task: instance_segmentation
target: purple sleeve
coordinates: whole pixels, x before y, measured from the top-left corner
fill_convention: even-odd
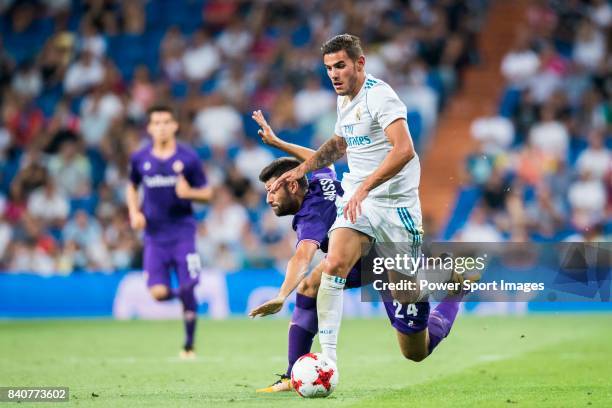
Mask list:
[[[304,216],[300,216],[296,223],[296,234],[298,243],[303,240],[315,241],[319,247],[327,236],[328,230],[328,225],[317,214],[311,213]]]
[[[207,180],[200,161],[196,158],[189,162],[189,166],[187,168],[185,172],[185,177],[190,185],[190,186],[198,188],[203,187],[207,184]]]
[[[311,181],[320,178],[326,178],[330,179],[335,180],[337,179],[335,171],[334,169],[328,167],[324,167],[324,168],[316,170],[311,173],[310,178]]]
[[[132,155],[130,159],[130,161],[129,178],[133,185],[137,186],[141,183],[142,179],[142,176],[139,170],[137,155]]]

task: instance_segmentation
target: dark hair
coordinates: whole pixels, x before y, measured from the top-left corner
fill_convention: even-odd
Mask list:
[[[175,112],[173,108],[168,105],[162,104],[155,104],[157,105],[152,105],[147,111],[147,117],[149,121],[151,118],[151,114],[154,113],[161,112],[165,112],[170,113],[172,117],[176,120],[177,117]]]
[[[273,161],[260,172],[259,179],[260,181],[265,183],[272,178],[278,177],[286,172],[298,167],[301,163],[298,159],[293,158],[289,157],[282,157]],[[303,179],[298,180],[298,183],[301,188],[306,189],[308,186],[308,182],[306,177],[301,178]]]
[[[333,37],[328,40],[322,45],[321,50],[323,55],[334,53],[345,50],[350,58],[354,61],[358,59],[363,53],[363,51],[359,37],[349,34],[341,34]]]

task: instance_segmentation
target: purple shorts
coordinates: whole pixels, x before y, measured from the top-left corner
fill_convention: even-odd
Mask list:
[[[148,287],[159,285],[171,286],[171,271],[174,270],[178,278],[179,285],[182,286],[197,283],[201,267],[201,261],[199,256],[195,250],[195,244],[194,239],[188,239],[161,243],[149,240],[145,241],[144,250],[144,257],[143,261]]]
[[[391,324],[396,330],[404,334],[412,334],[417,333],[427,328],[428,319],[430,311],[430,306],[429,302],[420,302],[412,304],[403,305],[397,301],[385,301],[384,306]],[[360,263],[359,261],[350,271],[347,276],[346,285],[347,289],[362,287]],[[387,294],[383,298],[391,299],[391,295]]]

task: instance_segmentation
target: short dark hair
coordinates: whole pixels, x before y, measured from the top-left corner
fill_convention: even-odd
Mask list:
[[[290,157],[282,157],[273,161],[260,172],[259,179],[261,182],[265,183],[271,179],[280,176],[286,172],[298,167],[301,163],[298,159]],[[308,182],[305,175],[302,179],[298,180],[298,183],[301,188],[306,189],[308,188]]]
[[[354,35],[348,34],[340,34],[329,39],[322,45],[321,50],[323,55],[334,53],[345,50],[350,58],[354,61],[358,59],[363,53],[360,38]]]
[[[169,105],[165,104],[156,104],[154,105],[153,105],[147,109],[147,116],[148,120],[150,120],[153,113],[161,112],[165,112],[170,113],[172,117],[176,120],[177,118],[176,113],[173,108]]]

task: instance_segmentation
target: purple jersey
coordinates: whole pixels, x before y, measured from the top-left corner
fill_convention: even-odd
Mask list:
[[[310,178],[307,192],[303,202],[299,210],[294,216],[292,225],[297,235],[298,243],[303,240],[307,240],[314,241],[325,254],[328,248],[328,232],[336,218],[337,212],[335,202],[337,194],[342,195],[343,191],[334,171],[329,168],[324,168],[313,172]]]
[[[152,152],[152,145],[147,146],[132,155],[130,163],[130,180],[136,186],[142,184],[144,193],[142,204],[142,210],[146,220],[145,239],[158,242],[163,241],[174,241],[184,238],[193,239],[195,234],[195,221],[191,201],[178,198],[175,192],[175,187],[178,175],[182,174],[190,185],[196,188],[203,187],[207,182],[198,156],[192,149],[178,142],[176,151],[170,158],[162,160],[154,156]]]

